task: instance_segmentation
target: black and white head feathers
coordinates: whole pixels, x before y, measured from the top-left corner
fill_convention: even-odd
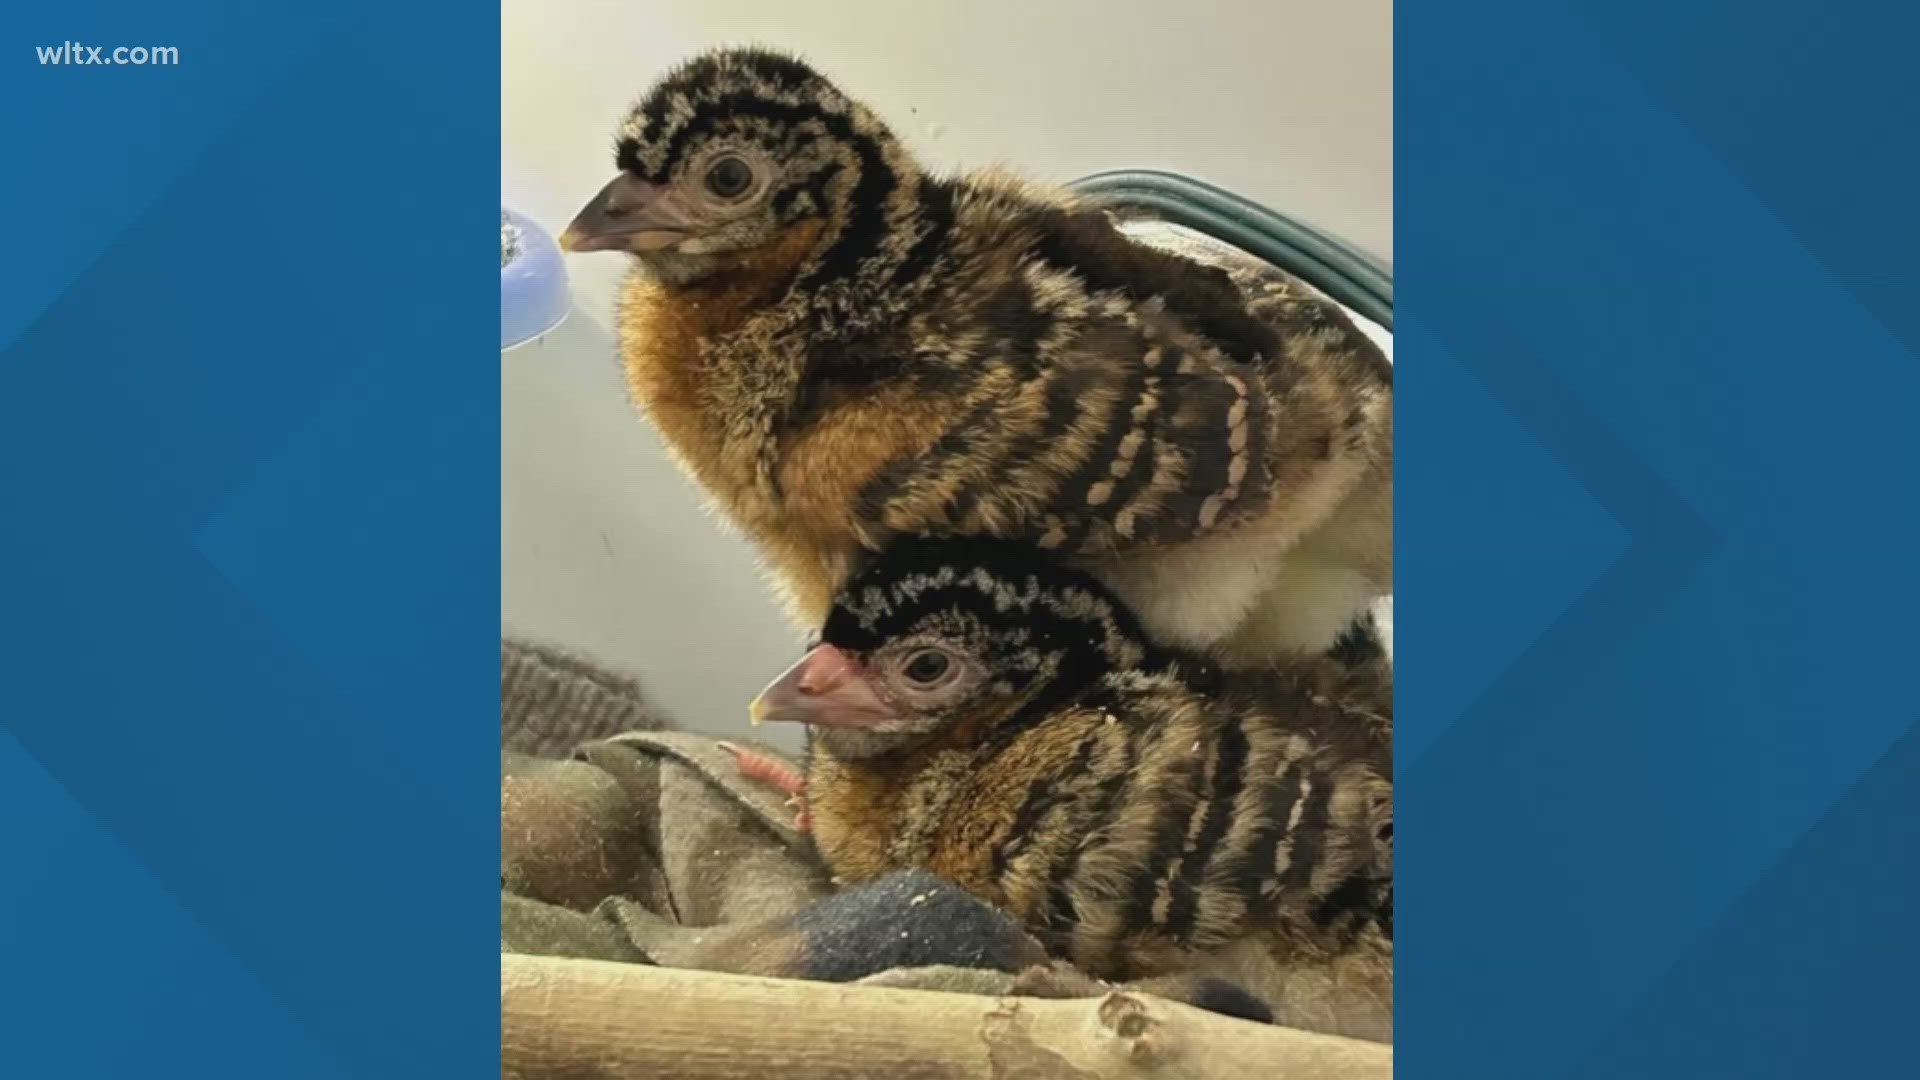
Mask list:
[[[962,741],[1006,738],[1064,706],[1087,703],[1116,675],[1166,666],[1167,660],[1149,645],[1135,617],[1097,580],[1024,544],[992,540],[907,538],[893,543],[840,591],[822,632],[819,646],[763,697],[770,716],[807,721],[844,758],[865,758],[917,745],[946,733]]]
[[[727,269],[727,255],[749,252],[770,243],[792,225],[816,219],[822,223],[820,240],[799,274],[796,292],[819,303],[858,290],[899,289],[925,273],[938,251],[952,214],[948,187],[926,177],[880,118],[796,57],[761,48],[728,48],[705,53],[681,65],[657,82],[631,111],[616,136],[615,160],[623,176],[686,196],[728,202],[740,213],[711,216],[687,239],[673,247],[635,254],[669,279],[692,280]]]

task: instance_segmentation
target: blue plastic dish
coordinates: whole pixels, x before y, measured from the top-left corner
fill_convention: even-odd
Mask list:
[[[526,217],[502,208],[503,260],[501,271],[501,346],[502,352],[534,340],[553,330],[564,318],[571,307],[566,271],[560,250],[553,238]],[[509,234],[516,234],[511,250],[508,245]]]

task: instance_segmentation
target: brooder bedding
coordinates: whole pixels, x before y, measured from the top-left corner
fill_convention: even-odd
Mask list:
[[[1277,1062],[1312,1059],[1315,1076],[1390,1076],[1391,1048],[1228,1017],[1262,1017],[1263,1007],[1220,981],[1165,978],[1127,987],[1109,987],[1047,960],[1015,924],[951,886],[916,872],[845,891],[834,888],[778,793],[740,777],[735,757],[709,737],[678,730],[647,702],[639,683],[554,649],[502,641],[502,869],[503,1035],[510,1077],[568,1076],[582,1054],[642,1065],[651,1053],[681,1052],[685,1033],[646,1037],[657,1004],[708,994],[705,1015],[723,1029],[730,1006],[786,994],[796,1017],[837,1002],[833,1015],[770,1035],[776,1048],[836,1061],[813,1043],[865,1008],[894,1009],[903,991],[931,1011],[956,1010],[954,1022],[985,1037],[984,1018],[1024,1008],[1042,1018],[1078,999],[1092,1027],[1035,1028],[1023,1021],[1000,1033],[1017,1045],[1063,1039],[1050,1054],[1121,1052],[1152,1031],[1211,1024]],[[888,1054],[935,1053],[911,1039],[859,1049],[875,1069]],[[767,979],[856,985],[812,991]],[[734,1059],[723,1054],[704,1075],[730,1075]],[[971,1048],[992,1057],[990,1040],[956,1045]],[[1159,1019],[1121,1023],[1140,1009]],[[597,987],[569,1006],[569,991]]]

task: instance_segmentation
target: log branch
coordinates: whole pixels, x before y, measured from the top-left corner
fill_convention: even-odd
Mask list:
[[[623,1080],[627,1078],[682,1077],[692,1080],[849,1080],[871,1077],[929,1080],[1156,1078],[1191,1080],[1273,1076],[1318,1080],[1390,1080],[1393,1054],[1388,1046],[1241,1021],[1134,992],[1113,992],[1101,998],[1049,1000],[795,981],[574,959],[502,954],[502,1080]]]

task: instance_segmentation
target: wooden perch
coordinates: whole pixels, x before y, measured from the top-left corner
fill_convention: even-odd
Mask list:
[[[1001,997],[773,979],[585,960],[502,954],[502,1080],[616,1080],[680,1076],[689,1080],[849,1080],[872,1077],[906,1080],[1010,1080],[1166,1078],[1173,1080],[1279,1077],[1301,1080],[1389,1080],[1393,1057],[1389,1046],[1241,1021],[1130,991],[1072,1000]]]

